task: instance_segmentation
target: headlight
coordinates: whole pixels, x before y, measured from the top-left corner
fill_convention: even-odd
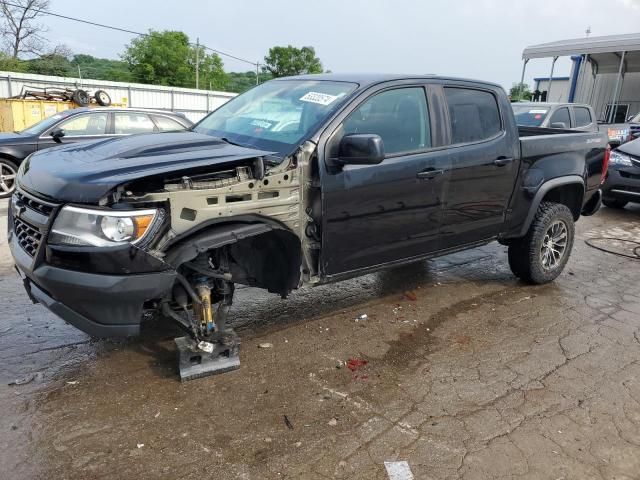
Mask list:
[[[633,166],[631,159],[629,156],[617,151],[612,151],[610,155],[609,163],[610,165],[625,166],[629,167]]]
[[[49,240],[50,244],[86,246],[112,246],[129,243],[135,244],[140,242],[150,235],[160,221],[161,211],[156,209],[135,210],[125,211],[89,209],[69,206],[64,206],[54,221]]]

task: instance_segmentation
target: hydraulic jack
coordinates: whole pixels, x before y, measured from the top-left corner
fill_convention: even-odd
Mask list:
[[[240,341],[236,333],[227,326],[227,319],[233,296],[233,284],[228,282],[222,282],[222,298],[214,316],[211,298],[211,289],[207,281],[203,280],[191,293],[192,297],[197,296],[197,301],[193,302],[195,317],[191,323],[191,329],[195,335],[176,338],[175,342],[177,347],[179,374],[182,382],[197,378],[226,372],[239,368],[240,364],[239,353]]]

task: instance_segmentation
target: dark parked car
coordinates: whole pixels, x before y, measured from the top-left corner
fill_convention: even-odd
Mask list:
[[[143,319],[160,312],[186,330],[191,338],[179,343],[183,379],[237,367],[239,342],[225,320],[232,301],[235,283],[261,288],[285,297],[299,286],[327,283],[496,241],[508,245],[508,260],[513,273],[527,282],[540,284],[554,280],[567,264],[574,240],[574,221],[600,208],[600,189],[609,150],[605,133],[518,127],[504,89],[491,83],[442,77],[311,75],[273,80],[256,87],[226,103],[187,132],[136,136],[82,146],[71,145],[32,155],[21,167],[9,211],[9,245],[30,296],[75,326],[96,336],[137,335]],[[211,371],[200,365],[213,356]]]
[[[141,133],[183,130],[192,126],[192,122],[182,115],[164,111],[155,111],[128,108],[124,109],[112,108],[78,108],[64,111],[49,117],[21,131],[12,133],[0,133],[0,198],[7,198],[13,192],[16,173],[21,162],[30,154],[36,151],[66,143],[71,143]]]
[[[610,208],[623,208],[630,202],[640,203],[640,138],[633,141],[623,144],[611,153],[607,176],[602,189],[603,193],[603,203]]]

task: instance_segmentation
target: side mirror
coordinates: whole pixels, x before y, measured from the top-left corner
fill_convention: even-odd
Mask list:
[[[372,165],[381,163],[385,157],[384,147],[382,138],[378,135],[372,134],[352,134],[344,136],[340,142],[338,160],[342,164],[367,165]]]
[[[568,128],[565,122],[554,122],[550,124],[550,128],[557,129],[566,129]]]
[[[53,130],[52,130],[50,134],[54,141],[60,143],[62,138],[65,136],[65,130],[61,128],[57,128]]]

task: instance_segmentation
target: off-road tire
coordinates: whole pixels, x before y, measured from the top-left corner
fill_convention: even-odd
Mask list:
[[[602,198],[602,202],[606,207],[614,209],[620,209],[624,208],[627,204],[629,202],[617,199],[608,199]]]
[[[111,105],[111,99],[107,92],[103,90],[97,90],[94,94],[94,98],[95,100],[99,105],[107,107]]]
[[[0,158],[0,199],[2,199],[10,197],[15,189],[15,176],[18,170],[18,166],[13,162],[9,160],[4,158]],[[4,177],[10,175],[14,177],[11,179],[5,179]]]
[[[84,107],[88,106],[90,102],[90,98],[88,94],[85,90],[79,89],[76,90],[71,94],[72,101],[76,103],[79,107]]]
[[[542,202],[525,237],[514,241],[509,247],[508,252],[509,265],[513,273],[523,281],[534,284],[542,284],[550,282],[557,278],[563,270],[569,258],[574,241],[575,232],[573,215],[566,205],[550,202]],[[555,265],[544,265],[552,262],[543,255],[550,250],[545,247],[553,237],[549,232],[556,227],[561,233],[565,228],[566,234],[566,240],[561,256],[557,258],[553,257]],[[558,244],[551,242],[551,246],[558,248]],[[559,232],[558,239],[563,235]]]

